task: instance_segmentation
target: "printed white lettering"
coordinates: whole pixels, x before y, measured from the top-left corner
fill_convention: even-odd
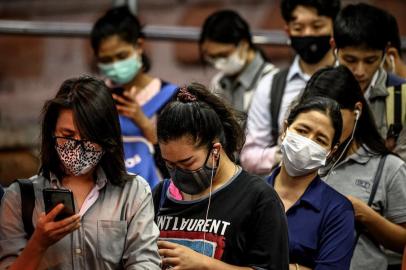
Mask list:
[[[159,230],[163,230],[182,231],[207,232],[215,234],[224,235],[227,229],[232,223],[220,220],[210,219],[204,220],[206,219],[189,219],[170,216],[158,216],[157,223]]]

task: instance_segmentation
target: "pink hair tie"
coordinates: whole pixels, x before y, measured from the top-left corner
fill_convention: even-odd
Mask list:
[[[179,91],[177,95],[177,99],[180,101],[187,102],[193,102],[197,100],[196,96],[192,94],[188,91],[186,87],[182,87]]]

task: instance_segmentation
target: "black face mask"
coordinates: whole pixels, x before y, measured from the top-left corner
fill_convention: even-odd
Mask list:
[[[195,195],[204,191],[210,186],[211,182],[211,177],[216,175],[217,170],[219,162],[219,159],[217,159],[217,163],[215,167],[212,168],[207,166],[207,162],[210,155],[211,151],[209,151],[202,167],[196,170],[187,170],[175,167],[173,168],[168,168],[169,173],[174,184],[179,190],[187,194]]]
[[[326,54],[330,49],[330,43],[331,35],[326,35],[324,36],[302,36],[298,37],[294,36],[290,37],[291,41],[291,45],[296,52],[301,58],[305,63],[312,64],[318,63]]]

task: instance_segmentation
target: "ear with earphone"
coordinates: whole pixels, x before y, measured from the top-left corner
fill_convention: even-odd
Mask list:
[[[355,121],[358,121],[360,117],[361,113],[361,110],[360,109],[356,109],[354,110],[355,116]]]

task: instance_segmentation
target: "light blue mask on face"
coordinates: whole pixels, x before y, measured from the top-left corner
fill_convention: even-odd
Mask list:
[[[107,77],[115,83],[120,85],[128,83],[133,79],[140,70],[142,66],[141,58],[136,54],[126,59],[118,61],[108,64],[99,63],[98,66],[102,74]]]

